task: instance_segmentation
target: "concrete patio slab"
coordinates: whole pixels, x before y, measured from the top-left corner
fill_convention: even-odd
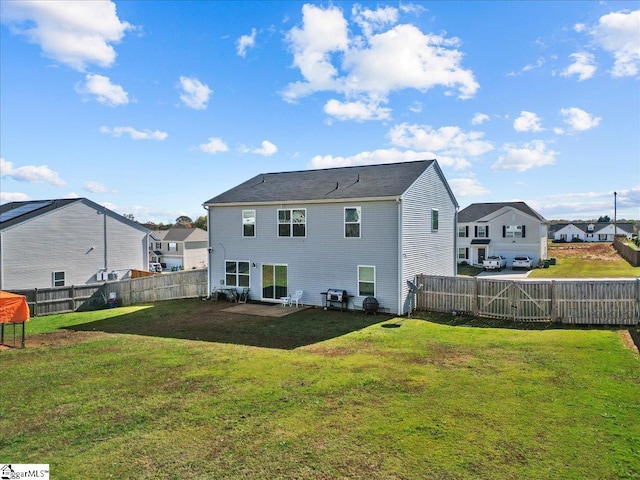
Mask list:
[[[239,304],[223,309],[223,311],[235,313],[252,315],[270,317],[283,317],[292,313],[306,309],[311,308],[310,306],[288,307],[284,307],[279,304],[270,305],[245,303],[247,304]]]

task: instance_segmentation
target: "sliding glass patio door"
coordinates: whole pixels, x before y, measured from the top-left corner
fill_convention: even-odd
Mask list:
[[[262,264],[262,300],[278,300],[282,297],[286,296],[288,291],[287,280],[288,272],[287,265],[277,264]]]

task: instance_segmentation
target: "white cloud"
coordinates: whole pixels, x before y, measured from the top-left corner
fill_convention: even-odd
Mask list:
[[[568,193],[552,195],[545,197],[538,211],[543,212],[547,218],[552,217],[568,219],[595,219],[602,215],[608,215],[613,219],[614,211],[614,191],[591,191],[587,192]],[[627,188],[617,190],[617,204],[618,218],[635,218],[637,212],[640,207],[640,184]]]
[[[199,145],[200,150],[206,153],[215,154],[221,152],[225,152],[229,150],[228,146],[218,137],[212,137],[208,139],[208,143]]]
[[[573,75],[578,75],[578,81],[583,81],[592,77],[597,69],[594,55],[587,52],[577,52],[570,55],[574,62],[565,69],[560,75],[565,77],[569,77]]]
[[[91,193],[104,193],[108,191],[107,187],[94,181],[87,181],[83,186],[83,188]]]
[[[485,122],[489,121],[490,117],[486,114],[482,113],[476,113],[470,122],[474,125],[480,125]]]
[[[76,87],[77,92],[81,94],[91,95],[95,96],[98,102],[110,106],[114,106],[128,104],[129,102],[128,93],[119,85],[112,84],[109,78],[105,76],[96,74],[87,74],[85,85]]]
[[[11,202],[27,201],[31,198],[29,196],[23,193],[15,192],[8,192],[0,191],[0,204]]]
[[[538,58],[534,64],[529,64],[525,65],[522,69],[523,72],[525,72],[537,69],[541,67],[545,64],[545,60],[542,58]]]
[[[294,102],[305,96],[322,91],[329,91],[345,95],[343,105],[367,107],[368,111],[380,111],[380,105],[386,103],[390,92],[406,89],[416,89],[423,92],[437,86],[445,87],[447,94],[457,91],[459,98],[471,98],[479,87],[471,71],[461,68],[463,53],[459,50],[460,42],[457,38],[447,38],[443,35],[425,34],[413,25],[405,24],[397,25],[385,31],[381,31],[397,21],[397,10],[393,8],[364,9],[358,6],[353,9],[355,21],[361,28],[365,36],[350,35],[350,27],[341,10],[335,6],[330,6],[325,9],[307,3],[302,9],[303,15],[302,27],[294,27],[288,33],[286,38],[293,54],[293,63],[300,71],[305,80],[289,83],[282,96],[286,101]],[[386,115],[371,115],[371,119],[387,119]],[[354,119],[364,119],[364,115],[354,115]],[[341,115],[345,109],[336,109]]]
[[[142,130],[138,130],[130,126],[120,126],[110,129],[105,126],[100,127],[100,132],[102,133],[111,135],[115,137],[120,137],[125,134],[129,135],[132,140],[156,140],[160,141],[164,140],[168,137],[168,133],[157,130],[152,131],[147,129]]]
[[[513,144],[505,144],[504,147],[506,154],[499,157],[498,161],[492,165],[492,169],[497,170],[507,170],[512,169],[521,172],[534,168],[555,164],[555,159],[557,152],[548,149],[543,141],[535,140],[518,147]]]
[[[378,164],[389,163],[396,163],[410,161],[431,159],[435,158],[434,154],[429,152],[403,151],[394,148],[390,149],[381,149],[370,152],[367,151],[358,153],[354,155],[346,157],[329,155],[322,156],[320,155],[314,156],[309,164],[309,168],[327,168],[349,166]]]
[[[252,28],[251,35],[243,35],[238,39],[236,43],[237,49],[237,55],[245,58],[246,54],[248,48],[254,47],[256,34],[257,33],[255,28]]]
[[[0,157],[0,178],[8,177],[20,182],[35,183],[48,183],[59,187],[63,187],[67,184],[60,179],[57,172],[51,170],[47,165],[35,166],[31,165],[14,168],[12,163]]]
[[[419,101],[415,101],[409,106],[409,110],[414,113],[421,113],[423,109],[423,106],[421,102]]]
[[[392,144],[396,146],[418,150],[435,152],[440,163],[446,162],[455,168],[467,168],[470,164],[466,157],[478,157],[494,149],[490,142],[483,140],[484,133],[475,131],[465,132],[458,127],[452,126],[447,126],[435,129],[428,125],[413,125],[404,123],[392,127],[388,134]]]
[[[352,9],[352,17],[355,23],[362,29],[363,33],[366,37],[370,37],[373,32],[383,30],[386,26],[395,24],[398,20],[398,10],[393,7],[379,7],[375,10],[364,8],[360,4],[355,4]]]
[[[474,178],[455,178],[448,181],[448,182],[456,197],[473,196],[477,196],[484,195],[491,192],[485,188]]]
[[[561,109],[560,114],[564,119],[564,123],[568,125],[573,131],[585,131],[594,128],[599,125],[602,117],[596,117],[581,109],[574,107],[571,108]]]
[[[345,102],[341,102],[335,99],[331,99],[325,104],[324,109],[325,113],[335,117],[339,120],[354,120],[358,121],[369,120],[381,120],[390,118],[390,109],[382,107],[375,102],[365,103],[363,101]]]
[[[399,7],[400,11],[404,13],[411,13],[417,15],[418,15],[429,10],[419,4],[407,3],[401,3]]]
[[[112,44],[120,42],[128,30],[133,29],[132,25],[118,18],[115,3],[108,1],[1,1],[0,5],[2,22],[8,25],[13,33],[25,36],[29,42],[40,46],[44,55],[67,65],[76,70],[83,71],[87,65],[92,64],[102,67],[111,67],[115,61],[116,53]]]
[[[255,154],[261,155],[267,157],[275,154],[278,150],[277,146],[268,140],[264,140],[261,144],[261,147],[250,151]]]
[[[181,76],[179,80],[182,91],[180,98],[184,103],[187,106],[194,109],[206,109],[208,100],[213,92],[207,85],[202,83],[196,78]]]
[[[514,120],[513,126],[516,131],[521,132],[539,132],[543,130],[541,126],[541,120],[535,113],[526,111],[521,111],[520,115],[521,116]]]
[[[614,61],[612,76],[617,77],[633,76],[637,75],[640,69],[640,10],[630,11],[613,12],[600,17],[598,24],[589,31],[596,44],[613,55]]]

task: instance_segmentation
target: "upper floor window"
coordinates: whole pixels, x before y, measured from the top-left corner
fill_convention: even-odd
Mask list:
[[[175,242],[168,242],[168,251],[172,252],[176,252],[177,250],[177,243]]]
[[[162,248],[162,243],[160,242],[155,242],[155,249],[157,250],[161,250]]]
[[[225,276],[226,286],[245,287],[249,287],[250,283],[250,271],[249,262],[243,261],[225,261]]]
[[[503,227],[503,236],[507,238],[525,238],[525,225],[507,225]]]
[[[65,284],[65,272],[59,271],[61,272],[53,272],[52,281],[54,287],[58,287],[66,285]]]
[[[458,237],[463,238],[469,237],[468,236],[468,226],[459,226],[458,229]]]
[[[256,210],[242,210],[243,237],[255,237],[256,235],[255,229],[256,225]]]
[[[361,207],[346,207],[344,210],[345,232],[345,238],[360,238],[361,234]]]
[[[278,237],[306,237],[306,209],[278,209]]]
[[[488,238],[489,236],[489,226],[487,225],[479,225],[475,227],[475,237],[478,238]]]
[[[436,209],[432,209],[431,212],[431,227],[432,231],[437,231],[439,226],[439,211]]]

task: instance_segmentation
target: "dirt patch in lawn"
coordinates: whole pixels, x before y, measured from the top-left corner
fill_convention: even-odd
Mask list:
[[[621,257],[611,243],[554,243],[549,245],[548,252],[549,257],[564,258],[579,258],[596,261],[619,261]]]

